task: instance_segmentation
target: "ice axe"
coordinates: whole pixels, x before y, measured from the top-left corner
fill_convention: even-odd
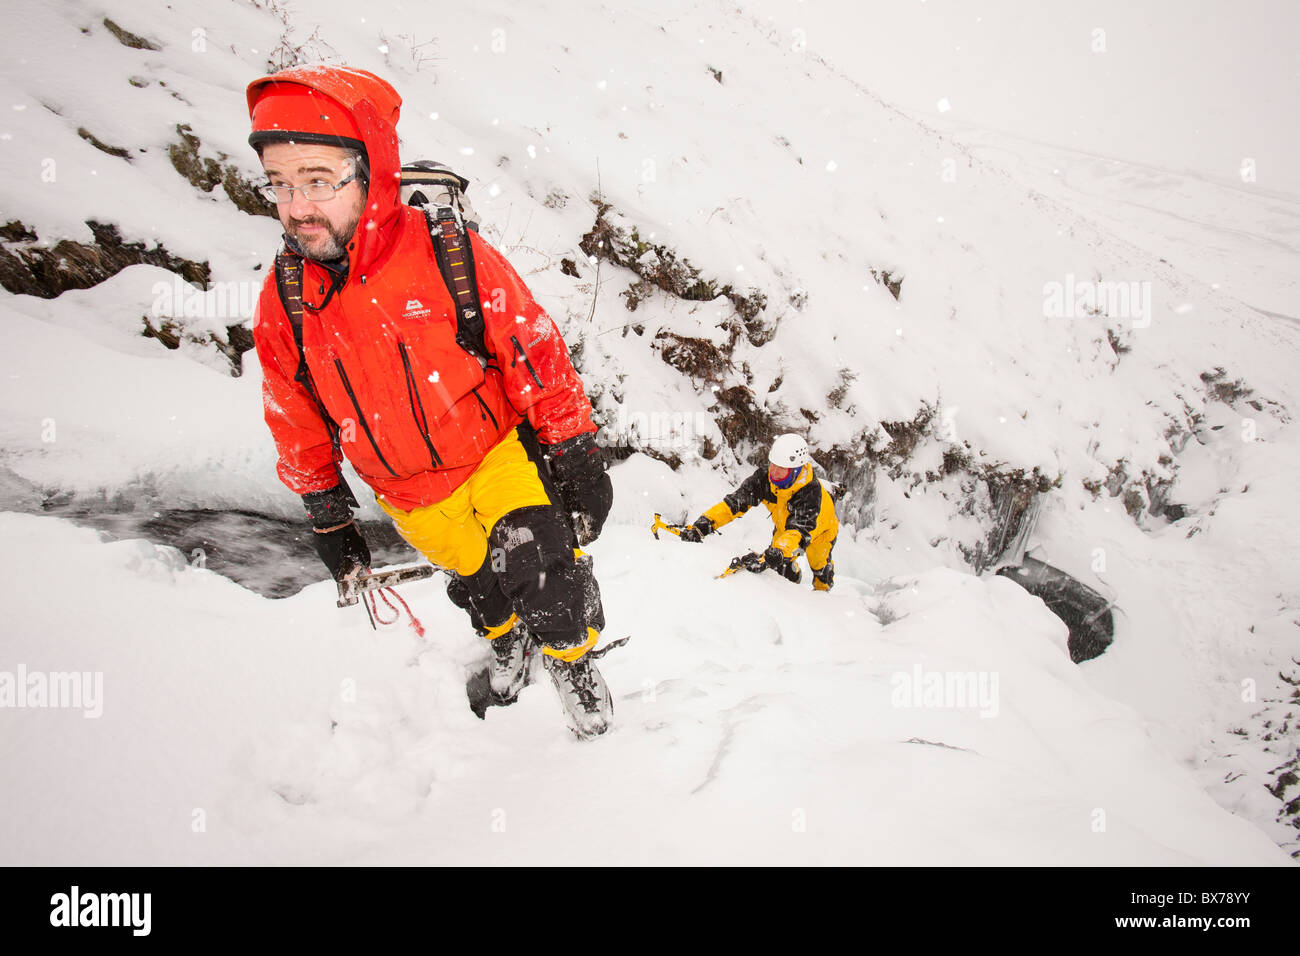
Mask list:
[[[388,591],[405,609],[417,634],[423,637],[424,627],[397,593],[391,590],[394,586],[432,577],[440,569],[428,564],[386,568],[378,571],[358,568],[338,580],[338,594],[337,607],[345,608],[362,602],[373,630],[377,628],[375,617],[378,607],[372,612],[373,597],[372,592]],[[396,608],[384,595],[380,594],[386,604],[396,612]],[[399,618],[395,617],[391,620],[380,620],[386,624],[393,623]]]
[[[660,514],[656,513],[654,516],[654,521],[652,525],[652,533],[657,541],[659,538],[659,530],[665,530],[679,537],[684,529],[684,525],[673,525],[665,523],[662,519]]]
[[[364,593],[387,588],[434,576],[438,569],[428,564],[393,567],[375,571],[359,569],[343,577],[338,583],[338,597],[337,606],[341,608],[357,604]]]
[[[751,552],[733,558],[726,570],[715,577],[719,579],[724,578],[741,570],[748,570],[755,573],[763,571],[766,567],[764,555],[756,552]]]

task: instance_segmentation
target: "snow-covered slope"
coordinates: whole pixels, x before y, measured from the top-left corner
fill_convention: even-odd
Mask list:
[[[482,650],[432,583],[408,591],[432,638],[425,646],[405,627],[371,633],[359,608],[345,615],[332,608],[328,583],[272,603],[143,542],[97,543],[95,534],[49,518],[5,514],[3,574],[13,584],[6,651],[32,671],[101,671],[102,688],[93,720],[77,709],[7,711],[2,750],[6,765],[31,769],[7,780],[1,836],[7,860],[59,864],[256,863],[950,863],[1264,864],[1287,860],[1263,833],[1217,807],[1156,743],[1139,714],[1097,692],[1064,653],[1064,626],[1011,582],[937,570],[880,590],[847,575],[830,597],[759,579],[711,579],[728,550],[720,544],[682,556],[630,526],[613,528],[594,549],[610,614],[608,633],[634,636],[601,664],[616,694],[616,730],[582,747],[563,731],[558,702],[549,686],[528,687],[517,704],[478,721],[466,706],[463,667]],[[955,669],[982,675],[961,707],[925,692],[929,675]],[[43,570],[56,563],[75,577],[79,601],[59,601]]]
[[[293,11],[278,2],[67,3],[18,3],[0,72],[12,108],[0,123],[1,217],[40,238],[7,243],[15,251],[92,238],[88,220],[210,270],[227,295],[172,294],[174,274],[145,263],[53,300],[0,293],[7,339],[0,365],[0,483],[5,507],[32,510],[53,496],[160,507],[242,508],[297,518],[300,504],[276,483],[254,355],[235,379],[212,344],[240,323],[276,246],[277,225],[185,180],[182,125],[226,174],[255,179],[242,87],[291,49],[380,72],[402,92],[404,155],[443,158],[468,176],[485,234],[505,251],[567,333],[610,441],[681,463],[676,472],[640,453],[615,467],[616,512],[596,551],[611,633],[636,637],[606,660],[620,731],[582,751],[565,741],[546,687],[480,725],[464,707],[459,668],[480,648],[431,585],[412,594],[438,638],[411,668],[412,640],[335,611],[322,587],[274,604],[138,545],[104,545],[51,519],[4,518],[22,542],[4,588],[25,603],[0,668],[103,670],[109,707],[99,722],[40,712],[0,714],[24,725],[6,748],[135,761],[183,829],[102,845],[101,863],[120,859],[307,859],[415,861],[438,846],[441,859],[768,860],[1003,862],[1268,862],[1295,841],[1267,787],[1295,751],[1285,674],[1296,647],[1299,565],[1285,522],[1300,447],[1294,429],[1296,197],[1098,158],[900,112],[858,82],[861,73],[792,40],[787,28],[729,3],[473,5],[449,19],[432,8],[380,3]],[[798,429],[856,494],[879,462],[875,499],[846,501],[858,519],[836,548],[842,582],[828,601],[764,579],[712,581],[729,556],[763,542],[759,517],[691,552],[644,534],[651,512],[693,517],[740,478],[770,430]],[[1116,645],[1082,669],[1068,663],[1060,623],[1007,581],[964,577],[965,555],[988,535],[986,477],[1035,473],[1050,485],[1036,539],[1041,554],[1119,602]],[[925,672],[997,676],[999,711],[895,706],[893,676]],[[568,847],[535,791],[577,779],[605,796],[593,845]],[[52,825],[77,827],[108,812],[147,827],[133,786],[96,811],[75,794],[64,758],[45,757],[40,782],[72,802]],[[30,567],[62,556],[86,569],[89,617],[63,603]],[[42,862],[85,860],[28,819],[14,858]],[[581,240],[596,227],[638,246],[633,269],[587,257]],[[689,300],[638,280],[674,258],[699,271]],[[188,805],[207,807],[224,838],[189,840]],[[140,333],[169,322],[184,330],[179,355]],[[518,840],[491,842],[491,811],[506,807]],[[353,675],[371,689],[344,707],[336,688]],[[160,48],[124,46],[104,18]],[[40,789],[6,783],[34,813]],[[1179,521],[1155,513],[1164,496],[1187,510]],[[180,727],[190,719],[204,743],[191,753]],[[1214,807],[1200,787],[1268,835]]]

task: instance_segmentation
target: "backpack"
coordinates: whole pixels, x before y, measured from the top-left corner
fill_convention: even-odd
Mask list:
[[[489,360],[484,338],[485,332],[468,230],[478,231],[477,217],[465,196],[470,181],[437,161],[419,160],[401,167],[400,198],[403,203],[423,210],[441,276],[457,309],[456,342],[485,366]],[[299,256],[282,250],[276,257],[274,268],[280,300],[290,321],[298,354],[298,367],[294,376],[315,401],[335,446],[339,446],[339,426],[329,416],[314,387],[305,358],[302,329],[303,311],[302,292],[303,262]]]
[[[466,230],[479,231],[476,216],[465,195],[470,181],[437,161],[419,160],[401,167],[400,197],[403,203],[424,211],[437,261],[445,284],[458,310],[456,339],[459,345],[486,364],[488,356],[484,341],[484,325],[476,282],[472,251]]]

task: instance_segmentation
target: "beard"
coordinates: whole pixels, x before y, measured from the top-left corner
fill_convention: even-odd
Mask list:
[[[293,220],[286,226],[286,231],[298,247],[312,259],[323,261],[331,261],[345,257],[348,244],[356,230],[360,216],[360,209],[340,227],[336,228],[322,217],[312,217],[300,220]],[[300,227],[309,225],[320,226],[325,230],[305,236],[300,232]]]

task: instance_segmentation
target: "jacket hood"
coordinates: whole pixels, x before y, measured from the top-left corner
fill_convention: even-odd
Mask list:
[[[247,88],[247,102],[254,129],[249,142],[263,142],[273,138],[289,141],[295,132],[304,133],[303,142],[326,142],[323,133],[339,137],[339,145],[347,145],[354,131],[366,154],[369,171],[369,185],[365,206],[348,249],[349,275],[365,274],[393,240],[400,214],[400,165],[396,127],[402,99],[391,85],[368,71],[334,66],[308,66],[289,69],[254,80]],[[301,130],[289,129],[279,121],[287,118],[291,125],[309,125],[303,121],[305,114],[296,109],[277,116],[273,110],[258,108],[260,100],[285,91],[283,84],[306,88],[329,98],[346,112],[346,117],[319,117],[328,126]],[[285,102],[294,102],[298,97],[286,97]]]

